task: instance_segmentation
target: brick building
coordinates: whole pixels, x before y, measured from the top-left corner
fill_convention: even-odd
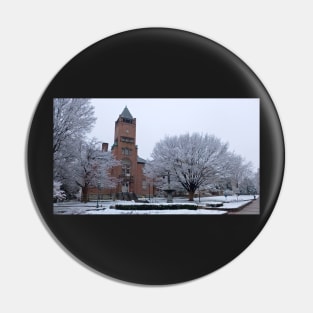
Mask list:
[[[125,193],[130,192],[138,195],[142,195],[146,193],[145,179],[143,173],[143,168],[146,161],[138,156],[138,147],[136,143],[136,118],[133,117],[126,106],[115,123],[114,143],[111,150],[116,159],[122,162],[121,166],[113,168],[112,173],[113,176],[118,178],[120,181],[116,189],[117,193],[121,192]]]
[[[98,196],[102,199],[111,197],[116,198],[130,200],[137,196],[147,196],[149,193],[149,187],[144,176],[143,169],[146,161],[138,156],[138,147],[136,143],[136,118],[133,117],[126,106],[115,122],[114,142],[112,146],[111,151],[117,160],[121,161],[121,166],[115,167],[112,170],[111,175],[119,180],[116,188],[108,190],[109,189],[99,190],[96,188],[89,188],[89,199],[93,199]],[[108,151],[108,143],[102,143],[102,151]]]

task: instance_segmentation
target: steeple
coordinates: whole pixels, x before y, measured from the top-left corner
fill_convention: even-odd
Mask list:
[[[132,120],[133,118],[133,117],[127,107],[126,105],[123,111],[120,115],[120,117],[122,117],[124,119],[128,119]]]

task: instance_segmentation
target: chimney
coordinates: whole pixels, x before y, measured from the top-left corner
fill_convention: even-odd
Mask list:
[[[108,143],[102,143],[102,152],[107,152],[108,150]]]

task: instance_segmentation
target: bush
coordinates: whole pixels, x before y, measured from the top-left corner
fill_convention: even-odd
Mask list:
[[[195,210],[197,209],[197,205],[179,204],[175,204],[165,205],[167,204],[161,205],[163,204],[159,205],[150,204],[148,205],[144,204],[140,205],[129,205],[117,204],[115,207],[115,209],[120,210],[181,210],[185,209],[190,210]]]

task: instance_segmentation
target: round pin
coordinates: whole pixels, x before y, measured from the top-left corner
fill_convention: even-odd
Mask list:
[[[266,89],[249,67],[229,50],[213,41],[195,34],[179,30],[158,28],[148,28],[124,32],[99,41],[80,53],[64,66],[47,87],[38,105],[31,124],[28,141],[28,172],[30,185],[38,208],[45,222],[56,238],[69,252],[88,266],[103,274],[128,282],[157,285],[185,282],[208,274],[224,266],[245,250],[261,231],[271,214],[279,195],[284,171],[284,143],[282,130],[276,109]]]

